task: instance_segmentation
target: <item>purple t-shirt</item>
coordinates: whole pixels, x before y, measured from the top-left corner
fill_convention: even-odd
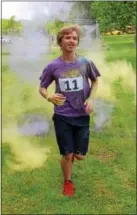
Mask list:
[[[54,60],[46,66],[40,78],[40,86],[45,88],[47,89],[50,84],[54,81],[55,81],[55,87],[56,85],[55,93],[59,93],[64,95],[66,98],[65,102],[63,106],[54,105],[54,112],[57,114],[64,116],[68,116],[75,117],[88,115],[85,110],[84,102],[89,96],[91,88],[92,82],[96,80],[96,78],[101,75],[95,66],[92,61],[90,61],[83,57],[78,57],[76,61],[68,63],[62,60],[60,56],[58,58]],[[91,80],[91,84],[89,83],[89,79]]]

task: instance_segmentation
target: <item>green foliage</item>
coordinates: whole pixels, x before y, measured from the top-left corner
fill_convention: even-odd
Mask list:
[[[21,21],[16,21],[15,18],[15,16],[13,16],[9,19],[2,19],[2,33],[4,34],[8,34],[10,32],[14,32],[12,33],[16,32],[14,33],[19,33],[23,26],[22,25],[20,22]]]
[[[71,17],[76,18],[82,18],[95,19],[99,22],[100,26],[100,30],[101,32],[112,31],[115,29],[121,30],[125,31],[127,25],[133,25],[135,29],[136,23],[136,2],[132,1],[89,1],[87,2],[76,2],[73,7]]]
[[[76,2],[73,4],[71,12],[69,16],[69,19],[82,18],[87,18],[90,13],[90,2],[83,1],[79,2],[81,1],[77,2]]]
[[[54,22],[50,22],[50,21],[46,24],[45,28],[48,32],[48,33],[52,35],[56,35],[60,28],[62,28],[64,26],[64,22],[59,20],[55,20]]]
[[[97,20],[100,24],[100,27],[101,31],[111,31],[115,29],[121,30],[125,31],[126,26],[129,25],[135,25],[136,9],[136,2],[125,1],[123,2],[111,2],[107,1],[109,2],[93,2],[90,4],[91,12],[92,16],[97,19]]]

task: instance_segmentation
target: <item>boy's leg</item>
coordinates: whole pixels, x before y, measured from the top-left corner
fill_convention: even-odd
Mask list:
[[[74,157],[78,160],[84,160],[85,156],[85,155],[78,154],[74,154]]]
[[[72,169],[73,161],[73,153],[70,153],[70,154],[63,156],[62,157],[61,162],[61,166],[64,178],[64,182],[66,180],[71,180]]]
[[[70,153],[70,154],[63,156],[62,157],[61,162],[61,166],[64,178],[63,190],[63,194],[66,196],[73,196],[74,194],[74,186],[71,180],[72,169],[73,161],[73,153]]]
[[[78,160],[84,160],[85,156],[86,155],[88,151],[89,139],[90,132],[89,131],[89,126],[78,126],[80,127],[76,127],[75,132],[75,150],[74,157]]]
[[[60,120],[62,119],[56,117],[56,120],[54,117],[54,122],[56,137],[59,149],[62,156],[61,162],[61,166],[63,174],[64,179],[63,190],[63,194],[67,196],[73,196],[74,194],[74,187],[71,180],[72,168],[73,161],[74,157],[73,154],[74,150],[73,143],[73,135],[72,126],[67,123],[63,120]]]

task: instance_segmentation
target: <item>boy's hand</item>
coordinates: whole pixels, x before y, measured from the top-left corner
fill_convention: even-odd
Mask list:
[[[87,114],[91,114],[89,113],[93,112],[93,100],[90,98],[86,100],[84,104],[86,106],[85,109]]]
[[[59,106],[64,105],[64,103],[66,99],[67,98],[62,95],[63,94],[56,93],[50,96],[47,96],[47,100],[51,102],[56,105],[61,105]]]

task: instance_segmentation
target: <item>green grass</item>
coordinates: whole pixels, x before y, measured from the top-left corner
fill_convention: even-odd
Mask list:
[[[50,124],[50,131],[47,137],[43,136],[39,137],[29,137],[25,139],[30,141],[33,145],[51,147],[51,152],[47,160],[42,167],[30,170],[12,171],[8,166],[7,161],[11,161],[16,162],[14,155],[8,142],[3,143],[2,150],[2,214],[136,214],[136,147],[135,143],[136,137],[136,124],[135,120],[136,114],[136,109],[133,100],[133,93],[129,91],[123,91],[121,81],[117,80],[113,85],[117,98],[117,102],[113,112],[110,126],[103,128],[102,132],[93,132],[93,119],[91,116],[91,133],[89,151],[87,158],[81,162],[75,162],[73,170],[73,178],[76,188],[76,194],[74,198],[63,197],[61,193],[63,179],[60,167],[60,157],[57,146],[54,132],[53,123]],[[24,85],[19,95],[22,97],[16,97],[17,93],[12,86],[18,86],[18,80],[12,74],[7,66],[3,65],[2,75],[3,87],[3,121],[4,127],[9,121],[13,122],[20,118],[24,112],[33,112],[38,111],[51,118],[53,112],[52,105],[45,103],[35,91],[35,88]],[[106,52],[108,61],[113,61],[119,59],[125,59],[130,62],[135,69],[135,47],[131,45],[134,44],[134,36],[108,36],[104,38],[105,43],[109,48]],[[55,51],[49,58],[52,59],[57,55]],[[14,98],[10,97],[14,94]]]
[[[115,35],[117,36],[105,36],[102,38],[104,42],[104,45],[106,45],[106,58],[108,61],[121,60],[126,60],[131,63],[134,69],[136,70],[136,39],[135,35],[123,35],[119,36]]]

